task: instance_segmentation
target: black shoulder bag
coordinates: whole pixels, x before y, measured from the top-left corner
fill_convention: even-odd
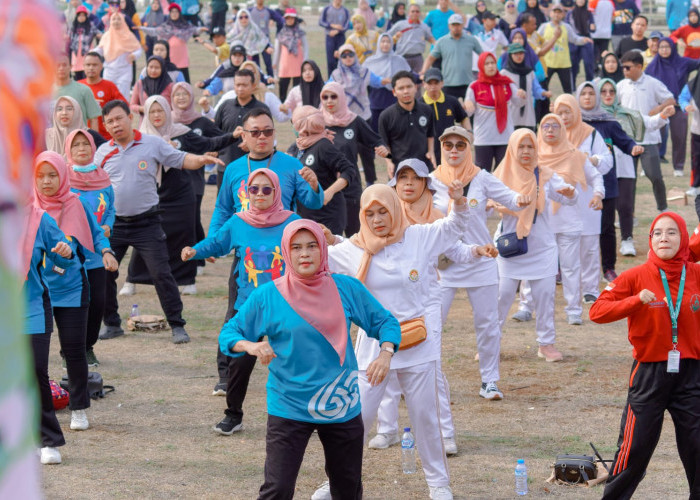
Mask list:
[[[506,258],[514,257],[528,253],[527,237],[522,238],[518,238],[516,231],[511,233],[503,234],[496,240],[496,245],[500,256]],[[536,204],[539,194],[539,169],[537,166],[534,171],[536,179],[537,188],[535,200],[532,201]],[[533,225],[536,221],[537,217],[537,209],[535,209],[533,220]],[[501,222],[501,228],[503,227]]]

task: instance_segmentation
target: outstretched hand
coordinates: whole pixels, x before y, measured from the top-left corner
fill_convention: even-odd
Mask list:
[[[59,255],[64,258],[71,258],[72,254],[71,247],[66,243],[61,241],[56,244],[56,246],[50,251]]]
[[[182,249],[181,254],[181,260],[185,262],[191,260],[196,254],[196,250],[189,246],[187,246]]]

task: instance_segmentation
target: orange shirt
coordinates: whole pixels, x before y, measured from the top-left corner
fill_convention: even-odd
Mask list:
[[[101,109],[108,102],[112,100],[121,100],[128,103],[128,102],[120,92],[117,87],[113,82],[103,79],[99,83],[91,85],[87,81],[87,79],[83,79],[78,82],[85,85],[90,88]],[[99,132],[105,139],[110,140],[112,136],[107,132],[103,122],[103,116],[98,116],[99,128]]]
[[[628,324],[628,338],[633,347],[633,357],[640,362],[651,362],[666,361],[672,348],[671,333],[672,329],[670,316],[663,285],[658,268],[652,264],[647,262],[622,273],[611,283],[605,289],[590,309],[589,318],[596,323],[608,323],[627,318]],[[681,358],[700,359],[700,264],[688,263],[686,269],[686,281],[678,320],[678,341],[677,348],[681,354]],[[645,288],[655,293],[655,300],[647,304],[643,304],[638,295]],[[675,306],[680,278],[669,283],[669,289]]]

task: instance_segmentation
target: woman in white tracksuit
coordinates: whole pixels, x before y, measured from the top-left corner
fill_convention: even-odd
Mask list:
[[[496,207],[503,217],[495,235],[496,241],[502,235],[516,233],[518,238],[527,238],[527,253],[506,258],[499,254],[497,258],[499,277],[499,289],[498,308],[501,327],[504,323],[515,296],[519,280],[529,280],[536,316],[536,330],[539,347],[538,356],[549,362],[560,361],[564,358],[554,346],[556,338],[554,312],[558,250],[554,232],[550,225],[552,217],[551,204],[555,202],[567,208],[575,208],[579,193],[573,186],[540,162],[538,152],[540,148],[535,134],[527,129],[519,129],[511,136],[505,158],[493,174],[507,186],[533,198],[533,202],[529,206],[517,213],[500,206]],[[565,141],[564,147],[554,148],[563,161],[571,161],[576,153]],[[546,134],[554,131],[546,125],[554,124],[564,125],[553,115],[547,115],[541,122]],[[556,145],[566,140],[564,132],[559,129]]]
[[[415,431],[416,443],[426,480],[430,488],[430,498],[451,500],[449,473],[439,425],[440,417],[436,387],[437,381],[437,364],[440,358],[440,308],[438,295],[431,292],[431,287],[435,287],[434,268],[439,255],[453,247],[467,226],[468,218],[467,200],[462,195],[463,184],[456,180],[451,187],[451,197],[454,201],[454,208],[448,216],[431,224],[409,225],[395,190],[388,186],[376,184],[369,187],[362,193],[360,218],[361,228],[358,234],[329,248],[330,271],[355,276],[365,284],[374,297],[402,323],[412,320],[420,324],[422,318],[427,336],[423,342],[395,353],[392,360],[390,373],[395,373],[405,397],[409,415]],[[357,336],[355,351],[358,358],[360,392],[365,438],[375,419],[389,378],[375,385],[371,385],[366,373],[372,355],[379,353],[379,344],[360,330]]]

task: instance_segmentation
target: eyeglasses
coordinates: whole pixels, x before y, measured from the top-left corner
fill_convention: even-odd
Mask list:
[[[465,150],[467,146],[467,143],[462,141],[457,142],[456,144],[451,142],[446,141],[442,143],[442,148],[446,151],[450,151],[454,148],[456,148],[460,152]]]
[[[248,130],[244,129],[244,132],[246,132],[250,134],[253,138],[258,138],[261,134],[265,137],[271,137],[274,133],[274,129],[272,128],[268,128],[270,129],[256,130]]]
[[[603,89],[599,92],[602,94],[616,94],[616,90],[614,89]]]
[[[258,186],[248,186],[248,192],[253,195],[257,195],[261,191],[263,195],[268,196],[273,192],[275,188],[274,187],[266,186],[262,187],[262,188]]]
[[[338,96],[334,94],[325,94],[321,96],[321,99],[325,101],[328,100],[334,100],[338,99]]]
[[[559,124],[555,123],[548,123],[541,126],[542,130],[547,131],[553,131],[558,130],[562,127]]]
[[[634,67],[631,65],[622,65],[623,72],[624,71],[629,71]]]
[[[678,235],[678,231],[675,229],[669,229],[665,231],[663,230],[657,229],[652,232],[650,236],[655,239],[660,239],[665,233],[666,237],[674,237]]]
[[[354,57],[354,54],[351,52],[343,52],[345,53],[341,54],[341,59],[352,58]]]

